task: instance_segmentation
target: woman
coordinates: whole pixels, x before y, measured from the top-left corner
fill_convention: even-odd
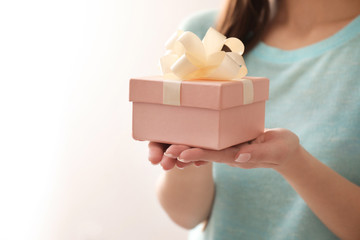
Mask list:
[[[219,16],[214,12],[204,12],[189,19],[183,24],[184,30],[195,31],[201,38],[209,26],[215,25],[219,31],[228,37],[236,36],[244,42],[247,50],[245,57],[250,76],[264,76],[270,78],[270,97],[266,107],[266,132],[251,142],[219,151],[214,151],[179,145],[167,145],[151,142],[149,146],[149,160],[154,164],[160,164],[166,170],[158,181],[158,196],[161,204],[173,221],[185,228],[192,229],[189,239],[360,239],[360,58],[360,1],[341,0],[287,0],[277,1],[270,15],[269,1],[263,0],[228,0]]]

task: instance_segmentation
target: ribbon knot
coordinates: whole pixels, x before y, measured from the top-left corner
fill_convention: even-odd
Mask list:
[[[238,39],[233,37],[227,38],[223,35],[210,27],[202,41],[193,33],[191,32],[179,30],[168,40],[165,46],[167,51],[164,56],[160,58],[160,63],[162,72],[165,78],[169,79],[180,80],[202,79],[211,80],[225,80],[240,79],[247,75],[247,69],[242,55],[244,51],[244,44]],[[221,51],[225,44],[231,51],[229,52]]]

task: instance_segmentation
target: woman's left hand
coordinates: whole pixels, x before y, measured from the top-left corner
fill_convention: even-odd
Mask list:
[[[267,129],[264,133],[250,143],[246,143],[235,146],[219,151],[196,148],[190,148],[182,151],[178,158],[179,161],[191,162],[200,160],[205,161],[224,163],[232,166],[246,169],[257,168],[272,168],[284,177],[284,178],[307,204],[316,216],[335,234],[342,239],[360,239],[359,223],[360,221],[360,207],[359,203],[360,195],[360,190],[359,186],[343,177],[306,151],[299,143],[299,139],[295,134],[288,130],[284,129]]]
[[[286,129],[266,129],[264,133],[249,143],[245,143],[218,151],[214,150],[209,150],[198,148],[192,148],[182,151],[178,158],[178,160],[186,163],[200,161],[218,162],[227,164],[231,166],[247,169],[256,168],[265,168],[284,169],[291,161],[295,161],[301,147],[299,143],[299,138],[292,132]]]

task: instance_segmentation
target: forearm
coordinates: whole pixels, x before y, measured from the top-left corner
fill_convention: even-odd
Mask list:
[[[298,155],[298,159],[292,161],[285,167],[280,169],[276,169],[290,184],[304,200],[321,221],[335,234],[342,239],[360,239],[360,187],[352,183],[312,156],[301,147]]]
[[[160,176],[157,187],[157,195],[162,206],[173,221],[184,228],[191,229],[208,217],[210,212],[214,195],[214,185],[212,175],[212,164],[207,164],[200,167],[190,166],[180,170],[176,168],[165,172]]]

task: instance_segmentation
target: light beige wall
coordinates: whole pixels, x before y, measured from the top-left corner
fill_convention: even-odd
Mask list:
[[[1,191],[0,206],[0,239],[83,240],[167,239],[176,240],[185,239],[187,232],[174,225],[161,209],[155,197],[154,186],[158,175],[162,170],[157,166],[152,166],[147,160],[147,144],[131,140],[131,105],[128,101],[128,81],[131,76],[158,74],[158,59],[163,52],[163,44],[176,29],[181,19],[198,10],[219,7],[220,0],[188,0],[176,1],[154,0],[68,0],[56,1],[42,0],[23,1],[1,1],[0,6],[0,28],[2,36],[0,40],[0,107],[1,111],[0,138],[0,187]]]

